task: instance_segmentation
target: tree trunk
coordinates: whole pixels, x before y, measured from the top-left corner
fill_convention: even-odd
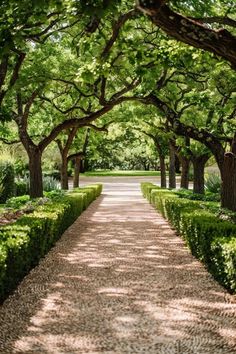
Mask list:
[[[74,172],[73,187],[75,188],[79,187],[79,176],[80,172],[81,158],[77,158],[75,159]]]
[[[159,157],[160,161],[160,165],[161,179],[161,186],[162,188],[166,188],[167,185],[166,180],[166,171],[165,160],[165,156],[164,156],[160,154]]]
[[[175,171],[176,173],[180,173],[180,161],[178,156],[176,153],[175,158]]]
[[[29,163],[30,181],[30,198],[34,198],[43,197],[43,185],[42,164],[42,153],[41,151],[38,147],[34,147],[30,146],[27,150],[28,155],[29,159]]]
[[[80,172],[83,173],[85,172],[85,162],[86,161],[82,160],[80,162]]]
[[[169,146],[169,188],[174,189],[176,188],[176,181],[175,164],[175,149],[172,143],[170,143]]]
[[[205,154],[205,155],[200,156],[192,158],[193,166],[194,177],[193,178],[193,192],[196,193],[200,194],[204,194],[204,189],[205,191],[204,184],[204,173],[205,165],[208,160],[210,156]]]
[[[229,152],[225,154],[224,158],[224,162],[221,171],[222,184],[221,193],[221,206],[230,210],[235,211],[236,211],[236,155],[233,153]]]
[[[180,187],[183,188],[188,189],[189,187],[189,176],[190,160],[184,156],[180,156],[179,158],[181,163],[181,180]]]
[[[66,190],[70,189],[69,188],[68,179],[68,170],[67,172],[68,166],[67,156],[68,155],[65,154],[61,155],[62,159],[61,170],[61,189]]]
[[[88,169],[88,161],[86,157],[86,154],[89,143],[90,135],[90,128],[87,128],[86,132],[85,133],[85,137],[82,151],[83,153],[84,158],[82,160],[81,158],[80,167],[80,172],[83,173],[87,171]]]

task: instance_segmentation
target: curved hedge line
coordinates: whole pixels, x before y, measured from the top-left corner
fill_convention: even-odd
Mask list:
[[[201,202],[178,197],[178,193],[167,189],[162,189],[150,183],[141,183],[141,189],[143,194],[161,213],[164,217],[168,219],[178,232],[185,240],[191,250],[192,254],[205,263],[208,269],[215,278],[232,293],[236,293],[236,224],[229,221],[222,220],[210,210],[217,204],[213,202]]]
[[[91,185],[84,188],[76,189],[61,196],[55,197],[44,205],[38,206],[33,213],[23,216],[14,223],[9,225],[0,227],[0,301],[3,301],[10,292],[13,291],[22,278],[29,272],[50,249],[60,237],[63,233],[77,218],[102,191],[102,185]]]

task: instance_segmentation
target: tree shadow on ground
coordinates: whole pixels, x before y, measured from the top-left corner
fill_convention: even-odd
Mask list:
[[[13,296],[6,301],[0,313],[1,326],[0,345],[1,353],[120,353],[177,353],[181,354],[194,353],[230,354],[236,351],[235,329],[236,321],[236,305],[224,301],[226,293],[196,259],[192,257],[182,241],[170,228],[165,220],[145,202],[132,195],[127,195],[127,205],[119,203],[119,198],[126,201],[125,188],[118,195],[105,195],[97,200],[67,231],[45,259],[26,277]]]

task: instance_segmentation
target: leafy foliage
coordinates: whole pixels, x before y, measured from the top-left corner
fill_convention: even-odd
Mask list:
[[[206,187],[209,192],[216,193],[220,194],[221,188],[221,179],[219,175],[220,174],[212,173],[210,174],[209,174],[207,178],[205,183],[206,185]]]
[[[15,174],[14,167],[12,163],[7,161],[1,161],[0,159],[0,202],[3,203],[8,199],[13,196],[14,196],[15,192],[15,186],[14,182]]]

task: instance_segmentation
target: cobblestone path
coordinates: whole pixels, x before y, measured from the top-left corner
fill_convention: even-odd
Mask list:
[[[236,303],[212,278],[197,260],[193,258],[181,239],[175,235],[168,225],[142,197],[137,184],[107,184],[104,193],[65,233],[57,244],[41,262],[23,281],[14,294],[4,304],[0,309],[0,353],[43,353],[54,354],[95,353],[118,354],[128,353],[169,354],[236,354]]]

